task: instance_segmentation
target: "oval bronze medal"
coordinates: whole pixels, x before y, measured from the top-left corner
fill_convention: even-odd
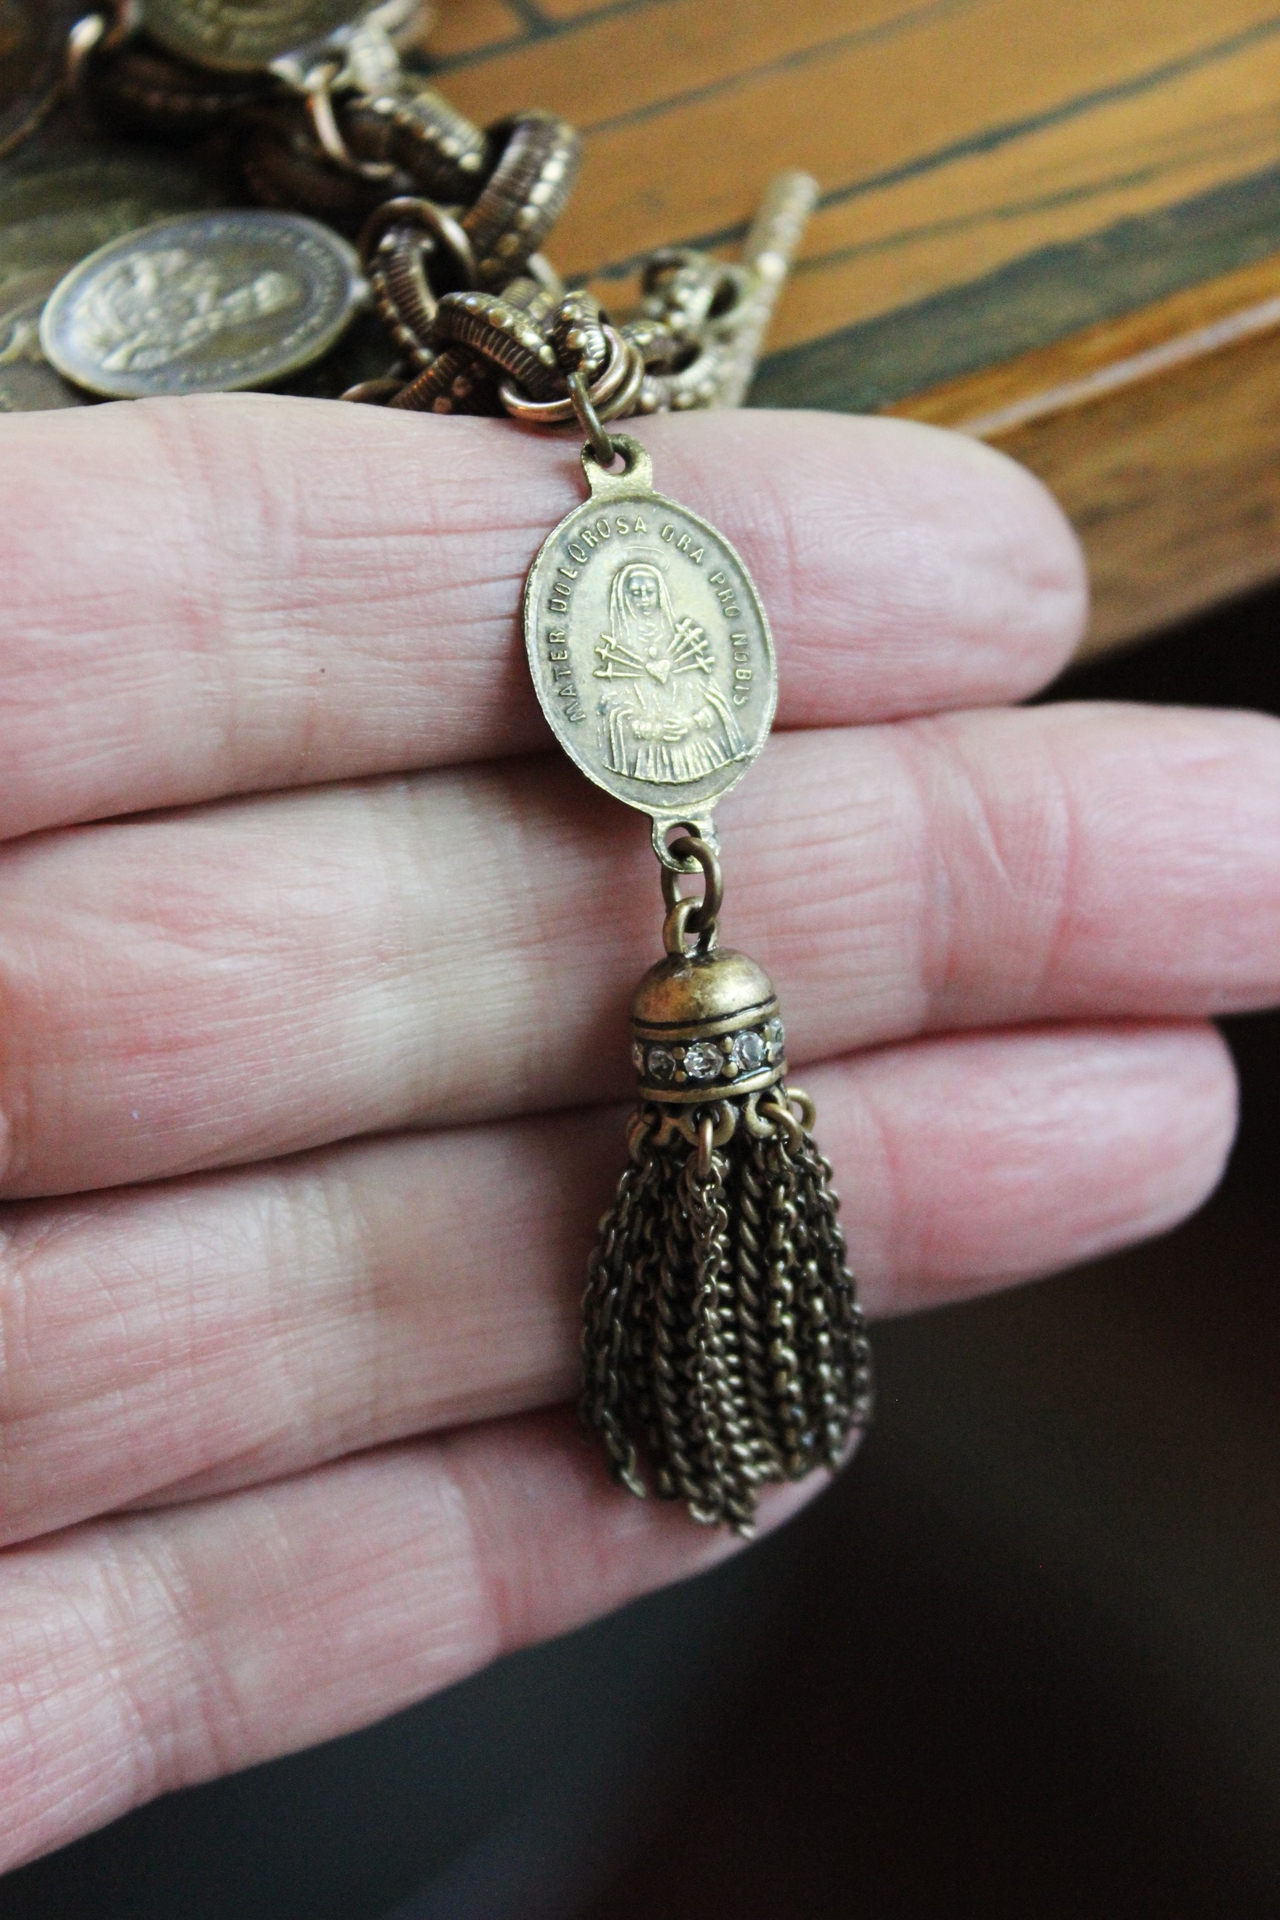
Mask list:
[[[562,747],[588,777],[616,798],[664,823],[706,818],[716,801],[737,784],[768,738],[777,704],[776,660],[767,616],[745,565],[726,537],[689,509],[653,492],[651,463],[637,443],[619,435],[627,471],[610,475],[586,452],[583,461],[592,497],[567,515],[544,542],[528,578],[524,603],[526,646],[539,701]]]

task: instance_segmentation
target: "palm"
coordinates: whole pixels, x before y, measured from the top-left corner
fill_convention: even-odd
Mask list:
[[[340,1732],[730,1550],[674,1512],[618,1496],[561,1404],[573,1394],[581,1261],[617,1171],[628,1077],[625,997],[655,949],[658,897],[644,831],[553,756],[525,681],[513,622],[521,576],[545,531],[575,498],[574,450],[486,422],[424,421],[305,402],[215,400],[14,419],[3,424],[4,613],[0,613],[0,977],[4,1178],[1,1256],[5,1865],[61,1842],[156,1792]],[[783,731],[723,815],[727,937],[765,962],[783,994],[793,1063],[817,1100],[866,1302],[883,1315],[1045,1271],[1171,1223],[1215,1180],[1233,1127],[1230,1067],[1205,1015],[1268,1001],[1280,976],[1280,730],[1262,717],[1087,708],[998,711],[1056,671],[1079,633],[1082,597],[1074,546],[1034,483],[977,447],[894,423],[739,415],[651,423],[663,487],[721,524],[757,574],[780,640]],[[810,1487],[773,1494],[761,1515],[776,1522]]]

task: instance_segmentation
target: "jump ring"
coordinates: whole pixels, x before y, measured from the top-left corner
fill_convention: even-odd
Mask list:
[[[702,900],[695,905],[684,925],[685,930],[701,937],[713,932],[723,903],[723,878],[720,864],[713,850],[704,841],[685,834],[672,842],[668,850],[673,859],[685,863],[681,869],[687,872],[702,871],[705,887]],[[669,913],[687,901],[677,891],[679,873],[664,865],[661,871],[662,894]]]
[[[568,384],[575,409],[597,463],[606,470],[613,467],[619,451],[613,439],[605,430],[592,402],[585,373],[580,370],[569,375]]]
[[[801,1122],[791,1111],[787,1102],[780,1098],[770,1100],[761,1106],[760,1112],[787,1135],[787,1144],[792,1148],[798,1149],[804,1146],[804,1130]],[[794,1098],[788,1089],[788,1099]]]
[[[616,329],[605,326],[610,352],[604,371],[589,389],[591,401],[602,421],[615,417],[612,403],[621,400],[636,373],[636,357]],[[507,381],[499,388],[502,402],[510,416],[527,424],[545,427],[567,424],[578,418],[574,401],[571,397],[547,401],[534,401],[524,395],[513,381]],[[607,464],[612,465],[612,453]]]
[[[332,84],[340,69],[332,65],[316,77],[305,96],[306,110],[316,136],[327,158],[344,171],[371,182],[382,181],[394,176],[396,169],[393,163],[362,161],[352,154],[339,128],[333,106]]]

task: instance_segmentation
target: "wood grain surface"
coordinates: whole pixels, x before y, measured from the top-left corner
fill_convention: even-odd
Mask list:
[[[980,436],[1030,466],[1047,481],[1072,516],[1089,555],[1095,604],[1086,651],[1099,650],[1189,616],[1280,572],[1280,258],[1275,256],[1068,339],[904,400],[890,410]]]
[[[1015,403],[1032,411],[984,431],[1053,484],[1076,521],[1093,561],[1097,601],[1092,646],[1131,637],[1280,572],[1275,456],[1280,447],[1280,344],[1270,323],[1211,331],[1280,293],[1280,33],[1280,9],[1247,0],[841,0],[443,0],[427,47],[450,96],[481,121],[532,102],[562,110],[586,135],[583,181],[555,239],[557,265],[620,304],[630,295],[637,259],[654,244],[681,241],[733,250],[767,176],[786,165],[812,170],[823,191],[753,395],[754,404],[901,410],[956,426]]]
[[[584,131],[582,180],[550,248],[560,271],[625,310],[646,251],[680,241],[734,254],[767,180],[784,168],[807,168],[822,190],[751,394],[752,405],[898,411],[983,435],[1035,468],[1061,496],[1089,551],[1097,596],[1090,646],[1130,639],[1280,573],[1280,87],[1280,0],[799,0],[442,0],[416,51],[450,97],[482,125],[531,104],[561,111]],[[43,155],[20,154],[0,183],[0,275],[58,269],[161,210],[156,179],[186,206],[223,191],[180,150],[93,146],[70,115],[40,138],[62,166],[58,217],[44,213]]]

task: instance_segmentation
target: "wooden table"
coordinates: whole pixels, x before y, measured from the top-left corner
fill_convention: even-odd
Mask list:
[[[553,247],[557,264],[622,303],[643,250],[674,239],[733,249],[766,177],[786,165],[812,170],[824,191],[754,393],[755,404],[895,411],[980,433],[1043,474],[1070,512],[1087,546],[1096,582],[1091,648],[1130,639],[1280,573],[1280,10],[1259,0],[760,0],[443,0],[428,44],[448,95],[480,121],[530,103],[560,109],[585,132],[585,174]]]

